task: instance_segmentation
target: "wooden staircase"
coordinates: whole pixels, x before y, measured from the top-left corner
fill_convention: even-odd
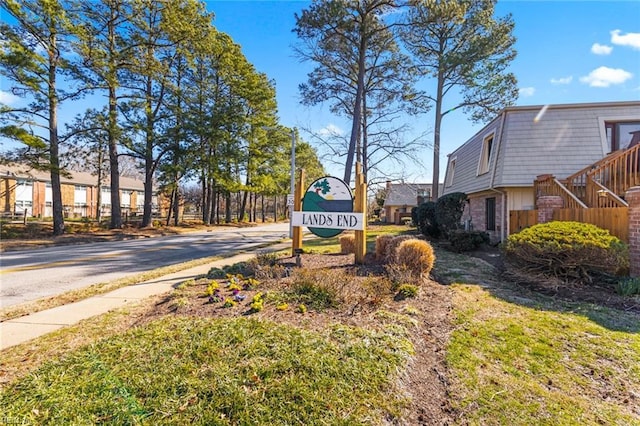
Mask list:
[[[538,177],[534,183],[535,196],[553,195],[562,197],[566,208],[594,208],[627,207],[628,205],[624,199],[625,192],[631,187],[640,185],[640,144],[627,149],[615,151],[597,162],[577,172],[563,180],[559,180],[551,175],[543,175]]]

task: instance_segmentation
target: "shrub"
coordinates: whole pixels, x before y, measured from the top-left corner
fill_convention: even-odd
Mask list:
[[[509,236],[504,248],[506,260],[516,267],[525,271],[558,277],[562,279],[581,282],[591,283],[596,274],[623,274],[628,268],[629,264],[628,249],[626,245],[607,231],[590,224],[575,222],[563,222],[557,221],[532,226]]]
[[[448,239],[451,244],[451,249],[456,252],[461,253],[459,252],[471,251],[480,247],[483,243],[487,245],[490,241],[489,236],[486,232],[476,231],[455,230],[449,233]]]
[[[328,271],[316,270],[300,270],[293,276],[293,280],[289,288],[288,295],[293,301],[304,304],[306,306],[318,310],[335,307],[339,305],[340,286],[345,284],[341,281],[345,277]]]
[[[415,239],[407,240],[401,242],[397,249],[396,258],[396,263],[407,266],[415,275],[420,276],[428,275],[433,267],[435,260],[434,252],[432,246],[426,241]]]
[[[423,203],[416,208],[414,222],[416,224],[417,228],[423,235],[434,238],[439,238],[440,232],[436,218],[436,203],[431,201]],[[413,210],[412,215],[413,217]]]
[[[386,234],[380,235],[376,237],[375,244],[375,253],[376,259],[381,260],[385,259],[386,253],[387,245],[394,237],[393,235]]]
[[[239,262],[232,265],[227,265],[222,268],[212,267],[207,274],[207,278],[216,279],[226,278],[229,275],[242,275],[244,274],[249,275],[254,271],[251,271],[249,264],[246,262]]]
[[[372,305],[379,305],[382,303],[386,296],[390,295],[394,286],[391,280],[385,277],[381,277],[369,276],[363,280],[362,285],[365,297],[363,298],[368,303]]]
[[[265,266],[273,266],[277,264],[280,256],[275,252],[261,252],[256,255],[255,260],[258,265]]]
[[[460,221],[464,210],[467,198],[466,194],[459,192],[455,192],[442,196],[436,201],[435,212],[435,217],[437,225],[442,233],[446,236],[452,231],[459,228]]]
[[[398,295],[400,299],[412,298],[416,297],[416,296],[418,292],[418,286],[410,284],[402,284],[398,289]]]
[[[416,239],[408,235],[401,235],[393,237],[387,244],[386,243],[384,261],[387,263],[394,263],[396,259],[397,252],[397,248],[399,247],[402,242],[411,239]]]
[[[640,277],[635,277],[633,278],[627,278],[619,280],[616,285],[616,292],[621,295],[624,296],[640,295]]]
[[[356,236],[348,234],[350,235],[343,235],[339,237],[340,247],[341,245],[341,253],[344,254],[355,253],[355,237]]]

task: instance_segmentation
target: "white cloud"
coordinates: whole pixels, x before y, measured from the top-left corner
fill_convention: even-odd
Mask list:
[[[533,87],[527,87],[523,88],[520,88],[519,91],[519,95],[523,97],[528,97],[533,96],[535,92],[535,88]]]
[[[345,134],[343,130],[337,126],[333,124],[328,124],[328,125],[318,131],[318,134],[322,136],[341,136]]]
[[[611,36],[611,42],[614,44],[631,47],[635,49],[640,50],[640,33],[633,33],[621,34],[621,31],[616,29],[610,32]]]
[[[569,84],[572,82],[573,78],[573,76],[567,76],[569,77],[553,78],[549,81],[553,84]]]
[[[1,103],[5,105],[11,105],[17,103],[20,99],[20,98],[12,94],[12,93],[0,90],[0,103]]]
[[[622,69],[615,69],[602,66],[592,71],[586,76],[580,78],[580,81],[587,84],[592,87],[601,87],[605,88],[611,86],[609,85],[621,84],[633,77],[634,75]]]
[[[613,48],[611,47],[612,46],[602,45],[598,43],[594,43],[591,48],[591,52],[597,55],[608,55],[612,52]]]

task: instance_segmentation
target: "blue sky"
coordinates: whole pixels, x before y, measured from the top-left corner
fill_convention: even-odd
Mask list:
[[[519,80],[520,96],[517,105],[541,105],[548,104],[640,100],[640,1],[523,1],[507,0],[498,2],[496,12],[499,17],[511,12],[515,23],[516,48],[518,55],[511,68]],[[306,81],[306,74],[313,68],[311,63],[300,63],[293,53],[292,47],[297,41],[292,31],[295,25],[294,13],[298,13],[310,4],[306,1],[207,1],[208,8],[216,14],[214,25],[221,31],[228,33],[240,45],[249,61],[276,82],[279,116],[283,125],[312,129],[315,133],[334,127],[348,133],[350,126],[344,119],[330,115],[327,105],[309,108],[299,105],[298,84]],[[444,179],[447,155],[482,128],[481,124],[475,125],[463,113],[455,111],[444,118],[442,133],[440,181]],[[432,174],[432,153],[429,148],[416,153],[427,167],[410,166],[403,172],[405,180],[412,182],[430,182]],[[415,136],[427,132],[426,139],[432,140],[433,115],[426,114],[413,121]],[[341,177],[344,170],[327,164],[328,172]],[[397,169],[388,172],[398,178]],[[425,87],[429,88],[432,82],[424,81]],[[444,108],[454,107],[451,100]],[[312,139],[303,133],[305,140]]]
[[[529,1],[503,0],[498,3],[496,12],[499,17],[511,12],[515,23],[516,48],[519,54],[510,68],[519,80],[520,96],[517,105],[537,105],[571,103],[640,100],[640,1]],[[316,134],[331,129],[347,133],[351,125],[342,118],[330,115],[328,105],[307,108],[299,104],[298,85],[304,81],[313,64],[300,62],[294,55],[292,47],[297,41],[292,30],[295,25],[294,13],[299,13],[311,3],[307,1],[275,0],[209,0],[206,7],[215,14],[214,26],[230,35],[242,48],[244,54],[256,69],[275,81],[280,121],[285,126],[309,129]],[[444,179],[446,156],[482,128],[481,124],[474,125],[461,111],[455,111],[445,116],[442,129],[440,181]],[[388,176],[412,182],[430,182],[432,174],[432,150],[425,149],[414,154],[424,163],[424,167],[409,166],[399,172],[397,166],[389,165]],[[424,134],[427,141],[432,141],[433,116],[427,113],[412,121],[414,136]],[[80,105],[64,105],[60,120],[69,119],[83,109]],[[344,169],[325,163],[329,173],[341,177]],[[8,101],[6,83],[0,81],[0,101]],[[433,85],[433,81],[425,80],[422,85],[427,91]],[[455,106],[453,100],[445,101],[445,109]],[[302,133],[304,140],[312,141],[311,135]]]

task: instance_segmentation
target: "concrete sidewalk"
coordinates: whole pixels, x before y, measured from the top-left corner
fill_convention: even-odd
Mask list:
[[[291,243],[280,243],[269,247],[258,249],[251,252],[238,254],[231,257],[181,271],[137,284],[120,288],[110,292],[98,295],[76,302],[49,309],[0,323],[0,350],[14,346],[94,316],[99,315],[152,296],[172,291],[178,283],[199,276],[207,274],[212,267],[221,267],[250,259],[254,257],[257,251],[277,251],[289,248]]]

